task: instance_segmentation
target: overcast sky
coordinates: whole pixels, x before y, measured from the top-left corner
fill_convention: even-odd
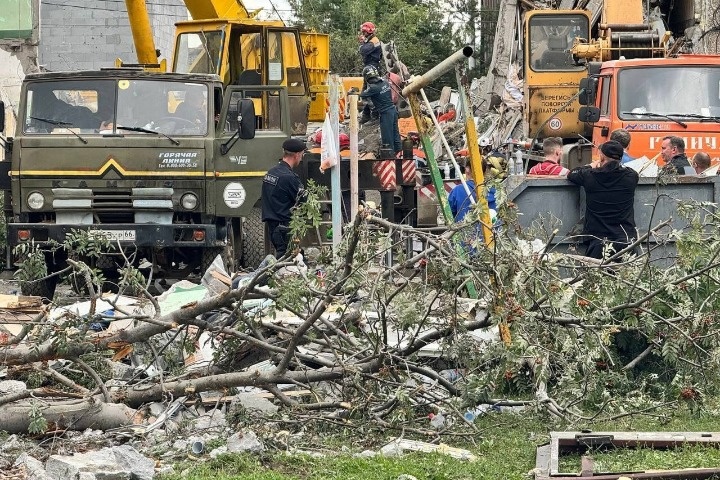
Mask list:
[[[262,8],[263,10],[259,17],[261,19],[277,19],[278,17],[287,22],[291,19],[292,14],[291,9],[286,0],[243,0],[243,3],[248,10],[252,11],[258,8]]]

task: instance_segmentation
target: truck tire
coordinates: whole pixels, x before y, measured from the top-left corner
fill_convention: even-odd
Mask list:
[[[227,244],[223,253],[225,265],[227,270],[230,274],[237,272],[241,267],[241,258],[242,254],[241,250],[242,242],[242,226],[241,219],[237,218],[229,219],[227,233]]]
[[[243,219],[242,242],[241,248],[242,254],[242,266],[246,268],[256,269],[265,257],[265,230],[264,225],[261,219],[261,210],[255,207],[250,214]]]
[[[49,278],[37,280],[20,281],[20,286],[21,294],[27,296],[38,296],[50,302],[53,300],[57,282],[57,275]]]
[[[214,247],[202,249],[201,259],[200,266],[200,275],[203,276],[209,267],[210,267],[217,256],[220,255],[223,259],[227,269],[227,262],[225,262],[225,249],[221,247]]]

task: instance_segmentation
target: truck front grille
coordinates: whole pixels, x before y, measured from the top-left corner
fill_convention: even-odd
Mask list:
[[[56,216],[56,224],[99,224],[142,223],[171,223],[173,213],[172,188],[95,189],[80,189],[58,188],[53,190],[53,206]]]

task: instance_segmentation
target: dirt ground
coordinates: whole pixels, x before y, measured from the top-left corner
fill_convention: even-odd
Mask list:
[[[20,295],[20,290],[19,285],[17,281],[13,280],[12,272],[8,271],[0,271],[0,294],[16,295]]]

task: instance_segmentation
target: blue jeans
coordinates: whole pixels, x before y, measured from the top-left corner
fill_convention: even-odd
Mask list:
[[[398,116],[396,108],[393,108],[383,112],[380,115],[380,125],[381,143],[391,147],[395,153],[402,151],[402,146],[398,124]]]

